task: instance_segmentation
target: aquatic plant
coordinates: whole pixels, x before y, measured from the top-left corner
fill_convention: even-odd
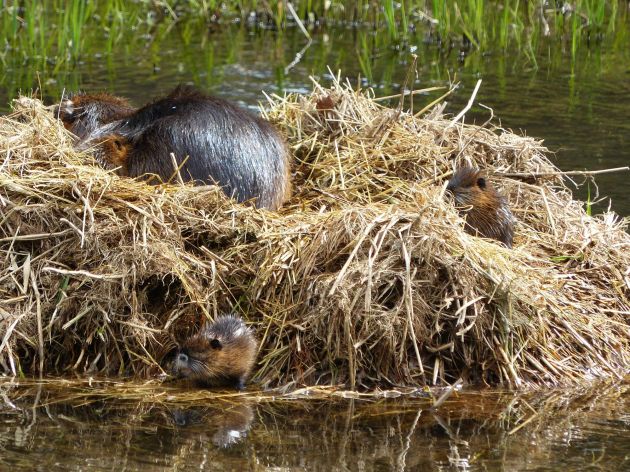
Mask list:
[[[533,31],[540,35],[571,36],[573,54],[585,32],[590,36],[614,33],[620,17],[620,8],[627,15],[627,6],[618,0],[597,1],[593,0],[538,2],[475,0],[457,0],[450,2],[431,0],[412,0],[379,2],[360,0],[351,2],[296,0],[292,4],[304,24],[327,23],[336,25],[343,24],[385,31],[393,45],[405,44],[411,29],[429,28],[437,33],[436,41],[464,38],[476,48],[486,50],[498,44],[504,49],[525,44]],[[157,22],[221,22],[240,17],[249,25],[271,25],[280,31],[295,22],[283,2],[233,1],[223,2],[192,1],[171,3],[162,0],[131,2],[116,0],[102,0],[93,2],[49,0],[45,2],[4,2],[0,7],[0,41],[31,58],[42,54],[59,59],[75,59],[89,48],[89,43],[104,32],[110,34],[120,32],[122,26],[138,35],[140,26],[151,27]]]

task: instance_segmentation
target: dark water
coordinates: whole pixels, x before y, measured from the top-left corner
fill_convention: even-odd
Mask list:
[[[544,139],[546,145],[557,154],[557,164],[564,170],[595,170],[630,165],[630,19],[621,17],[615,34],[606,36],[600,41],[582,41],[575,57],[570,54],[570,45],[554,39],[539,39],[533,55],[499,50],[461,54],[457,43],[441,47],[428,41],[426,32],[418,31],[404,49],[394,48],[378,33],[346,28],[331,28],[313,31],[313,43],[294,66],[290,66],[307,42],[296,27],[283,33],[228,24],[209,28],[203,24],[160,25],[151,35],[129,34],[120,38],[109,53],[105,47],[107,36],[93,41],[78,62],[54,68],[43,77],[36,76],[42,63],[6,58],[0,80],[0,103],[2,107],[21,90],[42,89],[46,100],[51,103],[59,99],[62,90],[106,90],[129,97],[137,104],[141,104],[181,83],[195,83],[204,89],[252,107],[265,99],[261,91],[281,93],[295,91],[305,93],[311,89],[311,75],[328,84],[327,66],[356,82],[360,76],[362,85],[374,87],[378,97],[400,92],[412,52],[418,55],[418,76],[414,89],[446,84],[451,80],[461,83],[458,91],[450,97],[446,111],[455,115],[464,107],[477,80],[484,80],[476,101],[494,109],[495,121],[517,132]],[[623,216],[630,215],[630,197],[627,184],[630,172],[599,175],[596,180],[600,196],[611,197],[613,209]],[[485,122],[490,112],[476,105],[468,115],[467,121]],[[415,108],[419,109],[440,95],[442,91],[415,97]],[[586,198],[586,187],[576,193],[582,199]],[[596,208],[601,211],[609,204],[607,199]],[[591,199],[597,189],[591,185]],[[577,183],[584,183],[584,178],[576,178]]]
[[[73,388],[73,383],[17,386],[9,381],[0,384],[0,470],[27,471],[134,470],[211,470],[334,471],[437,470],[452,471],[503,470],[596,470],[615,471],[630,470],[630,383],[603,385],[575,391],[550,391],[517,395],[509,392],[465,391],[456,393],[435,411],[425,393],[397,398],[347,399],[310,399],[273,396],[267,393],[235,397],[142,386],[134,393],[132,387],[94,382],[91,388]]]

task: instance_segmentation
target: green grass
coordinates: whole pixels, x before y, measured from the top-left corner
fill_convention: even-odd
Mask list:
[[[110,82],[115,83],[117,65],[141,56],[150,59],[156,68],[164,68],[162,48],[176,34],[184,45],[179,61],[195,81],[209,87],[221,80],[213,71],[220,61],[228,63],[238,62],[238,48],[245,44],[244,35],[273,30],[276,38],[274,64],[277,84],[284,84],[286,67],[294,57],[285,38],[296,38],[293,16],[287,13],[284,1],[142,0],[100,0],[89,2],[82,0],[0,1],[0,82],[10,95],[39,83],[38,77],[56,81],[59,89],[42,84],[50,92],[59,92],[61,87],[76,88],[82,82],[79,70],[85,70],[85,64],[97,56],[106,64]],[[556,62],[568,55],[572,62],[573,77],[580,72],[580,57],[605,36],[613,48],[622,50],[628,42],[628,8],[626,2],[611,0],[574,0],[571,11],[561,12],[562,2],[547,2],[543,11],[539,1],[507,0],[499,1],[477,0],[387,0],[383,2],[357,0],[348,2],[319,0],[293,0],[292,5],[318,44],[306,52],[324,71],[327,66],[344,69],[344,60],[330,64],[330,46],[321,40],[323,35],[343,34],[352,38],[353,45],[340,56],[357,62],[367,84],[382,83],[395,74],[394,67],[408,57],[409,48],[427,39],[438,46],[426,52],[420,61],[434,63],[434,76],[443,79],[446,73],[444,64],[449,54],[457,54],[462,48],[465,36],[470,46],[461,57],[467,67],[482,68],[483,53],[504,56],[510,64],[514,55],[536,70],[541,57],[549,56]],[[206,52],[202,59],[186,49],[199,49],[199,43]],[[234,18],[241,18],[241,32],[234,32]],[[221,54],[215,53],[214,47],[221,47]],[[251,22],[253,11],[257,20]],[[548,28],[550,38],[544,37]]]
[[[550,257],[550,260],[555,263],[561,264],[569,261],[573,261],[582,262],[584,259],[584,254],[580,253],[579,254],[573,255],[564,255],[554,256]]]
[[[586,206],[586,213],[588,216],[592,216],[592,203],[590,189],[590,182],[587,182],[587,196],[585,204]]]
[[[483,50],[499,48],[505,50],[517,48],[530,56],[534,41],[547,29],[540,26],[546,23],[549,27],[549,34],[559,38],[570,38],[573,57],[582,43],[585,33],[589,38],[603,34],[613,34],[617,28],[620,11],[627,10],[625,2],[618,0],[576,0],[570,3],[558,1],[547,2],[544,11],[539,1],[505,0],[501,1],[479,0],[405,0],[377,2],[370,0],[340,1],[294,0],[293,4],[301,20],[308,25],[316,21],[337,25],[341,23],[385,31],[393,45],[406,45],[410,29],[430,28],[441,41],[448,39],[458,41],[465,36],[476,49]],[[139,31],[150,29],[157,22],[194,22],[229,21],[236,17],[247,18],[253,13],[258,15],[258,23],[265,23],[281,31],[293,22],[283,1],[262,2],[255,0],[228,1],[198,0],[183,1],[163,0],[139,0],[132,2],[117,0],[100,0],[89,2],[82,0],[51,0],[42,2],[28,0],[23,2],[9,1],[0,3],[0,45],[19,51],[25,57],[45,56],[57,60],[76,60],[87,49],[93,35],[107,35],[113,42],[122,29]]]

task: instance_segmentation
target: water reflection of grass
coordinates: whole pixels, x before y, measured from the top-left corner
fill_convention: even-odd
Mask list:
[[[304,470],[307,463],[310,470],[522,470],[525,464],[535,470],[626,470],[629,452],[627,414],[630,383],[596,384],[587,388],[522,392],[487,390],[465,390],[434,411],[423,397],[401,396],[395,390],[370,399],[329,397],[252,390],[227,399],[221,392],[175,389],[157,384],[137,384],[90,379],[80,380],[48,379],[40,383],[25,380],[0,384],[5,404],[0,429],[0,445],[5,463],[19,463],[23,468],[58,469],[62,463],[72,469],[79,449],[84,463],[97,463],[107,470],[149,470],[148,464],[162,464],[162,470],[200,468],[197,464],[213,464],[207,470]],[[216,441],[227,434],[233,439],[229,443]]]

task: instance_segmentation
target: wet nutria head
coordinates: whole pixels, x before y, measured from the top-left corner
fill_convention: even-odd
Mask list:
[[[466,216],[466,230],[471,234],[497,240],[501,242],[510,248],[512,247],[514,218],[509,208],[506,198],[497,192],[480,170],[465,166],[456,170],[449,182],[447,188],[454,196],[455,202],[461,214]]]
[[[174,376],[191,380],[206,386],[223,386],[227,385],[242,389],[254,365],[258,344],[251,329],[247,327],[240,318],[232,315],[224,315],[218,317],[214,322],[206,324],[199,332],[187,340],[177,351],[171,367],[171,372]]]
[[[108,123],[125,118],[131,115],[136,109],[130,105],[126,99],[105,93],[87,94],[78,93],[67,99],[63,100],[59,106],[55,108],[55,113],[61,120],[66,128],[74,134],[80,139],[85,138],[101,126]]]

